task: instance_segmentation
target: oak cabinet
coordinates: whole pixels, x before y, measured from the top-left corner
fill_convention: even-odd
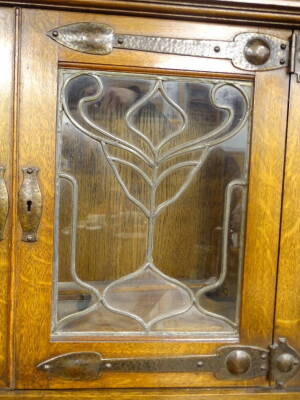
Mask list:
[[[297,113],[299,85],[297,81],[298,32],[282,18],[282,27],[202,20],[190,21],[174,18],[94,12],[52,9],[32,5],[21,8],[0,8],[3,54],[6,60],[0,82],[5,99],[1,106],[1,164],[7,171],[1,170],[1,222],[6,220],[1,248],[1,270],[3,275],[1,323],[3,340],[0,349],[3,360],[2,387],[16,390],[0,396],[30,396],[92,398],[96,396],[128,396],[122,389],[132,389],[130,396],[205,398],[232,398],[229,396],[296,398],[299,381],[299,286],[297,280],[299,249],[298,195],[299,191]],[[260,394],[252,394],[255,387],[260,389]],[[215,394],[204,392],[212,387]]]

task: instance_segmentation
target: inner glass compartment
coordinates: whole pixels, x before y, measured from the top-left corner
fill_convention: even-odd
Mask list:
[[[252,82],[217,79],[197,78],[61,69],[59,73],[56,185],[52,338],[59,340],[69,336],[113,340],[120,336],[132,338],[212,338],[237,337],[239,333],[239,315],[249,154],[252,93]]]

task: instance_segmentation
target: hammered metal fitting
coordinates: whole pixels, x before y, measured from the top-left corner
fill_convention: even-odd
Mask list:
[[[56,28],[48,32],[47,35],[59,43],[73,50],[86,53],[100,55],[109,54],[112,50],[113,38],[114,32],[112,27],[106,24],[96,23],[85,23],[76,23]]]
[[[262,65],[266,63],[270,56],[271,52],[269,44],[264,40],[259,38],[256,38],[249,40],[246,45],[244,50],[244,54],[247,61],[254,65]]]
[[[37,176],[39,169],[36,167],[22,167],[23,175],[23,181],[19,191],[18,200],[18,211],[19,219],[22,229],[22,241],[29,242],[33,242],[37,241],[37,230],[39,225],[42,212],[42,197],[37,178]]]
[[[242,350],[235,350],[230,353],[229,354],[226,359],[226,365],[229,372],[234,375],[239,375],[243,374],[247,372],[251,366],[251,358],[249,354],[246,351]]]
[[[289,48],[289,42],[274,36],[249,32],[243,32],[237,35],[230,41],[182,38],[121,34],[114,32],[113,28],[107,24],[90,22],[83,22],[55,28],[47,33],[49,37],[62,45],[74,50],[86,53],[98,55],[105,55],[111,53],[114,48],[119,49],[187,56],[226,59],[230,60],[235,67],[244,70],[256,71],[265,70],[270,70],[284,67],[288,64]]]
[[[271,355],[270,376],[273,381],[275,381],[278,386],[283,387],[286,381],[290,379],[297,374],[300,368],[300,357],[297,351],[292,347],[288,343],[287,338],[279,337],[278,342],[270,346],[271,350]]]
[[[253,378],[259,376],[267,376],[267,370],[260,367],[265,364],[262,356],[268,353],[263,349],[250,346],[227,346],[219,349],[216,354],[208,355],[193,355],[173,357],[125,358],[115,358],[105,359],[101,357],[101,354],[94,352],[68,353],[52,358],[41,363],[37,367],[39,370],[51,375],[67,379],[77,380],[96,379],[105,371],[116,372],[193,372],[212,372],[217,379],[232,380],[244,380]]]

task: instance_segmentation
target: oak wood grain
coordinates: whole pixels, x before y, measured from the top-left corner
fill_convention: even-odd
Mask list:
[[[38,363],[53,356],[71,351],[96,350],[106,357],[166,356],[178,354],[209,354],[226,342],[166,342],[152,343],[134,342],[50,343],[51,290],[53,247],[54,180],[56,124],[57,72],[59,63],[99,64],[116,65],[126,71],[128,66],[137,66],[140,72],[147,72],[147,67],[163,70],[185,70],[208,72],[208,76],[217,71],[219,76],[240,75],[240,71],[234,69],[229,61],[200,59],[192,62],[188,57],[146,54],[122,51],[101,58],[73,52],[58,45],[46,36],[46,32],[58,26],[73,22],[90,20],[90,15],[25,9],[22,14],[20,84],[19,143],[19,166],[35,165],[40,168],[39,181],[44,200],[44,208],[37,243],[17,242],[16,301],[16,376],[18,388],[82,388],[161,387],[258,386],[268,384],[264,379],[255,379],[250,382],[217,381],[211,374],[187,373],[160,373],[154,374],[104,373],[99,380],[88,382],[72,382],[49,377],[35,368]],[[278,236],[285,133],[286,108],[289,77],[284,69],[271,72],[257,74],[254,102],[253,128],[247,239],[242,312],[241,343],[267,346],[272,340],[272,323],[274,302]],[[174,36],[179,34],[187,36],[201,34],[212,39],[219,37],[226,38],[245,28],[229,26],[219,31],[216,25],[146,19],[142,19],[137,27],[134,18],[94,15],[92,20],[111,22],[122,28],[123,32],[168,33]],[[264,30],[265,33],[273,33],[284,38],[290,37],[290,31]],[[272,122],[272,130],[267,127]],[[249,294],[253,288],[255,295]]]
[[[284,187],[282,223],[280,249],[280,261],[279,265],[276,310],[275,325],[275,337],[283,336],[287,338],[290,344],[300,351],[300,283],[299,279],[300,269],[300,181],[299,160],[298,156],[300,149],[299,127],[300,121],[299,111],[300,103],[299,84],[296,80],[296,76],[291,77],[290,104],[288,122],[287,148]],[[300,383],[300,372],[296,377],[289,382],[289,386],[298,386]]]
[[[3,61],[0,65],[0,91],[1,95],[0,108],[0,165],[6,168],[4,176],[8,192],[9,200],[9,214],[6,223],[3,239],[0,243],[0,347],[0,387],[9,387],[10,365],[11,362],[9,344],[10,334],[10,321],[9,317],[10,305],[9,297],[10,289],[11,258],[11,250],[12,236],[11,229],[12,223],[11,219],[12,213],[12,182],[13,170],[12,172],[14,142],[13,139],[13,100],[14,102],[13,89],[14,59],[14,46],[15,24],[14,10],[9,8],[0,8],[0,40],[1,56]]]
[[[242,339],[247,342],[250,338],[257,336],[256,343],[263,346],[268,346],[272,341],[271,331],[272,333],[275,302],[275,297],[271,294],[276,286],[276,281],[281,211],[282,187],[284,164],[284,154],[286,135],[286,124],[288,101],[288,80],[285,71],[277,71],[277,73],[269,72],[265,75],[257,74],[255,85],[256,91],[263,94],[255,97],[253,112],[252,151],[250,163],[250,173],[245,258],[241,321],[242,331]],[[262,301],[263,293],[270,294]]]
[[[141,400],[205,400],[235,400],[239,399],[244,400],[300,400],[300,393],[296,391],[290,392],[281,391],[277,392],[273,391],[263,392],[259,390],[253,391],[248,391],[241,389],[230,390],[222,389],[207,390],[187,389],[164,389],[160,390],[156,389],[146,390],[148,389],[122,390],[115,389],[109,390],[102,389],[100,390],[62,390],[48,391],[50,390],[22,391],[0,392],[0,399],[6,400],[21,399],[36,399],[55,400],[59,399],[68,400]]]
[[[297,0],[274,0],[271,2],[267,0],[250,0],[246,1],[240,0],[210,0],[203,2],[198,0],[187,2],[181,0],[165,1],[156,0],[151,2],[144,0],[136,1],[116,0],[112,1],[106,0],[31,0],[0,0],[0,3],[23,6],[30,6],[43,8],[48,8],[105,12],[124,15],[146,16],[160,18],[186,19],[200,21],[223,22],[246,22],[259,25],[274,25],[291,27],[300,25],[300,2]]]

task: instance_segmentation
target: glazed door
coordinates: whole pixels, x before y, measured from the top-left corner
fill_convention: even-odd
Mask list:
[[[259,350],[254,354],[230,352],[233,345],[257,346],[263,349],[272,343],[272,335],[289,75],[286,69],[289,32],[280,30],[258,32],[256,28],[90,14],[64,13],[53,11],[23,10],[20,56],[19,163],[24,175],[19,197],[19,213],[16,316],[17,388],[52,388],[249,386],[268,385],[264,350]],[[259,359],[258,373],[250,380],[249,370],[255,359]],[[194,42],[176,39],[202,39],[201,45]],[[226,371],[219,367],[226,358]],[[263,34],[262,42],[255,36]]]

